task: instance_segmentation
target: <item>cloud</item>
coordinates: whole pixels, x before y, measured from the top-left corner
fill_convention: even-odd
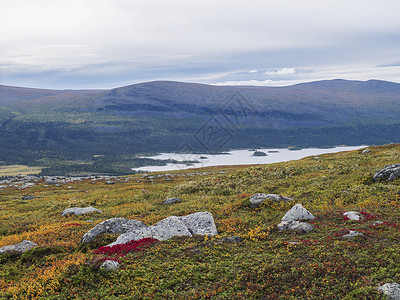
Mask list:
[[[270,71],[266,71],[265,74],[270,75],[291,75],[296,74],[296,70],[293,68],[283,68],[279,70]]]

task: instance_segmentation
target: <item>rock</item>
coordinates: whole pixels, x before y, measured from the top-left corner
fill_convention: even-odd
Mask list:
[[[166,218],[154,225],[143,228],[139,228],[132,230],[120,235],[115,242],[112,243],[107,246],[113,246],[119,244],[123,244],[128,242],[150,237],[160,240],[165,240],[177,236],[186,236],[190,237],[193,235],[214,235],[218,234],[212,214],[208,212],[198,212],[190,215],[180,217],[172,216]]]
[[[113,218],[104,221],[97,225],[85,234],[81,239],[81,243],[89,242],[93,240],[97,235],[104,233],[113,234],[111,233],[122,234],[127,233],[127,232],[143,228],[147,228],[147,225],[137,220],[128,220],[124,218]]]
[[[15,245],[11,245],[5,246],[0,248],[0,254],[10,251],[24,252],[33,248],[37,246],[37,244],[33,242],[26,240],[24,240],[20,243]]]
[[[383,285],[378,287],[378,291],[382,292],[389,297],[388,298],[388,299],[393,300],[399,300],[400,298],[400,285],[397,283],[387,283]]]
[[[108,272],[113,271],[117,271],[120,267],[120,263],[117,261],[111,260],[107,260],[103,262],[103,263],[100,267],[101,270]]]
[[[184,216],[178,218],[183,221],[183,222],[191,233],[194,235],[216,235],[218,234],[217,230],[212,214],[209,212],[199,212]]]
[[[297,232],[302,233],[306,233],[312,230],[313,230],[314,227],[310,224],[303,222],[293,220],[291,221],[284,221],[282,222],[277,225],[277,229],[281,231],[286,230],[294,231]]]
[[[372,226],[376,226],[384,224],[384,222],[380,221],[375,221],[372,225]]]
[[[361,220],[362,217],[360,213],[355,211],[348,211],[350,212],[345,212],[344,211],[343,216],[348,218],[350,220],[354,220],[356,221]]]
[[[83,208],[79,207],[73,207],[71,208],[66,209],[62,212],[62,216],[75,215],[77,216],[95,212],[102,213],[102,211],[92,207],[87,207]]]
[[[350,230],[348,234],[341,236],[344,238],[353,238],[359,235],[363,235],[362,233],[355,231]]]
[[[156,224],[145,228],[142,228],[128,232],[119,236],[116,241],[107,246],[112,246],[142,239],[151,237],[162,241],[169,239],[176,236],[186,236],[190,237],[193,235],[191,233],[182,221],[178,217],[174,216],[170,216],[160,221]]]
[[[300,204],[296,204],[287,212],[281,220],[282,222],[286,222],[294,220],[308,220],[315,219],[315,217],[306,209]]]
[[[262,203],[263,202],[267,199],[274,201],[289,201],[293,199],[291,198],[282,196],[275,194],[270,194],[256,193],[250,197],[250,207],[253,208],[259,207]]]
[[[400,164],[394,164],[386,167],[377,172],[373,177],[374,182],[375,181],[379,179],[385,180],[392,181],[399,177],[400,175]]]
[[[115,182],[113,181],[107,181],[106,184],[111,185],[115,184]]]
[[[25,195],[20,199],[25,200],[31,200],[35,199],[34,196],[30,195]]]
[[[260,151],[256,151],[251,155],[254,156],[266,156],[268,155],[264,152]]]
[[[371,152],[372,151],[368,148],[364,150],[363,149],[362,154],[367,154]]]
[[[165,204],[169,204],[180,203],[181,201],[181,199],[179,198],[168,198],[162,203]]]

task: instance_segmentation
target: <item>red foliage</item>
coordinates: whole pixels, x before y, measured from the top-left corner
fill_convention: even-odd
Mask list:
[[[136,252],[143,251],[145,246],[149,246],[154,243],[158,241],[157,239],[149,238],[145,238],[137,241],[131,241],[124,244],[120,244],[112,246],[104,246],[100,247],[94,251],[97,254],[103,254],[109,256],[115,255],[118,256],[123,256],[130,252]]]
[[[360,212],[360,213],[364,218],[364,219],[368,221],[374,219],[375,219],[375,215],[374,217],[373,215],[366,212]]]

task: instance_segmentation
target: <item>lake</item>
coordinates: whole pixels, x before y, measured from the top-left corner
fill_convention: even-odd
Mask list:
[[[162,153],[158,155],[149,157],[148,158],[164,160],[169,159],[180,161],[199,161],[199,163],[189,164],[168,164],[165,166],[147,166],[133,169],[131,170],[146,172],[169,171],[213,166],[234,165],[266,164],[296,160],[310,156],[317,156],[323,154],[355,150],[367,147],[368,146],[344,146],[322,149],[314,148],[310,148],[298,150],[280,149],[275,148],[271,149],[257,149],[257,151],[261,151],[267,154],[267,156],[253,156],[254,150],[234,150],[230,151],[225,154],[190,154],[168,153]]]

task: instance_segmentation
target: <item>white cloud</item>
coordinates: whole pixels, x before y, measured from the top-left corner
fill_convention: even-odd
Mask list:
[[[293,68],[283,68],[279,70],[269,71],[264,72],[269,75],[291,75],[296,74],[296,70]]]

